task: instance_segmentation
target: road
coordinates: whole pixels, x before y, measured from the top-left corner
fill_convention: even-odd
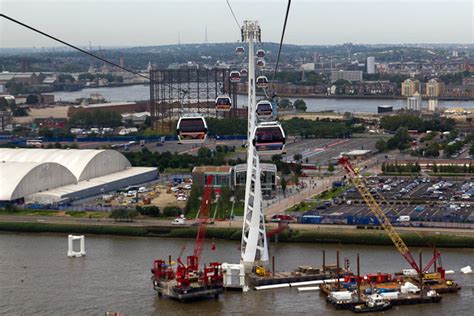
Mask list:
[[[171,225],[171,219],[136,219],[132,222],[116,222],[112,219],[100,219],[78,218],[55,216],[28,216],[6,215],[1,214],[0,217],[0,222],[46,223],[55,224],[96,225],[116,226],[137,227],[146,227],[155,226],[181,228]],[[397,227],[397,232],[419,232],[425,234],[446,234],[462,236],[473,236],[474,224],[472,228],[448,228],[426,227]],[[357,229],[356,226],[344,225],[327,225],[305,224],[292,223],[289,228],[297,230],[314,231],[351,232],[362,231]],[[217,221],[210,227],[229,228],[242,228],[242,221]],[[270,231],[273,228],[277,227],[278,223],[266,223]],[[368,232],[380,233],[380,230],[362,230]],[[184,227],[189,227],[189,225],[184,225]]]
[[[286,210],[326,190],[331,188],[333,182],[338,181],[346,174],[341,168],[336,166],[336,170],[332,176],[321,178],[314,177],[307,179],[301,177],[301,181],[306,182],[307,186],[298,193],[279,200],[269,205],[264,203],[264,212],[266,216],[270,216],[282,213]],[[380,161],[383,159],[384,155],[379,154],[357,164],[359,167],[364,167],[363,171],[375,173],[380,171],[378,166]]]

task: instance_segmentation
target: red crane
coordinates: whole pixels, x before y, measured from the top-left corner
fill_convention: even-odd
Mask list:
[[[339,158],[339,163],[343,166],[355,188],[356,188],[366,203],[370,210],[378,219],[382,227],[388,234],[397,249],[407,261],[418,273],[422,272],[423,273],[427,272],[441,254],[436,249],[434,256],[424,268],[418,266],[409,249],[395,229],[388,218],[365,184],[362,177],[359,173],[359,170],[352,167],[348,158],[346,157]]]
[[[193,255],[188,257],[187,265],[189,269],[196,271],[198,270],[200,260],[202,255],[205,239],[211,204],[212,186],[214,178],[214,175],[208,175],[205,188],[200,211],[199,216],[197,220],[198,226],[197,235],[195,243],[194,251]]]

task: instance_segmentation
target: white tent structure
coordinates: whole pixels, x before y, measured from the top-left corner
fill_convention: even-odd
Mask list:
[[[114,150],[68,149],[0,149],[0,201],[12,201],[23,199],[27,202],[47,204],[77,201],[86,198],[98,195],[136,184],[144,183],[156,179],[157,175],[157,168],[132,167],[129,161],[120,153]]]
[[[73,173],[77,181],[82,181],[116,172],[122,171],[131,166],[127,159],[123,155],[116,151],[112,150],[74,149],[12,149],[6,148],[0,150],[0,161],[11,162],[18,162],[57,163],[63,166]]]
[[[26,162],[22,163],[16,162],[0,162],[0,201],[6,201],[15,200],[35,193],[44,191],[75,182],[75,176],[66,168],[56,163],[44,163]]]

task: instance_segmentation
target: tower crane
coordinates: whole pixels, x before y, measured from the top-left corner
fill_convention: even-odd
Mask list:
[[[382,227],[387,233],[397,249],[413,268],[419,273],[426,273],[436,261],[440,255],[440,252],[436,250],[433,257],[424,268],[418,266],[409,249],[406,245],[401,237],[397,232],[386,215],[365,184],[357,168],[353,168],[348,157],[341,157],[339,160],[339,164],[341,164],[345,170],[351,182],[358,191],[371,211],[378,219]]]

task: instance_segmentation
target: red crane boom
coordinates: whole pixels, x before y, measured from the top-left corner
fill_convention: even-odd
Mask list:
[[[188,258],[188,266],[192,269],[197,271],[199,266],[199,262],[201,258],[203,250],[205,238],[206,234],[207,224],[209,217],[210,210],[211,204],[211,198],[212,186],[214,178],[214,175],[208,175],[205,188],[200,211],[198,219],[197,218],[198,228],[197,235],[194,250],[193,256],[189,257]]]

